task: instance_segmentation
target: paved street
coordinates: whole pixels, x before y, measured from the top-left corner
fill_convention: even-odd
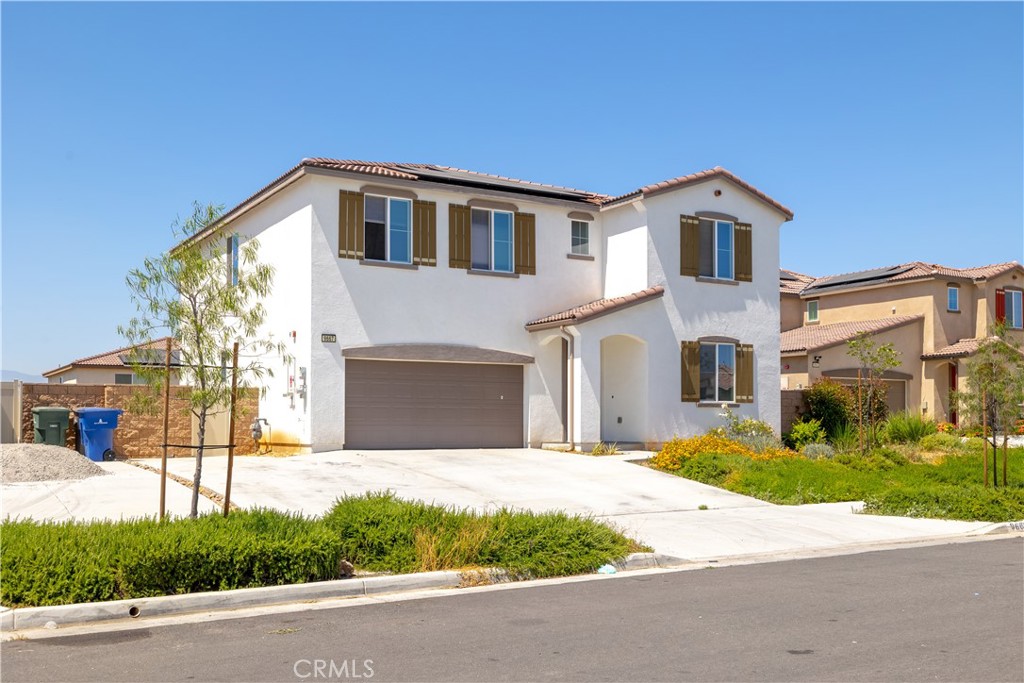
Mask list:
[[[598,580],[504,590],[460,591],[453,596],[41,640],[12,642],[2,645],[3,681],[287,681],[343,679],[458,681],[580,680],[893,681],[1023,681],[1024,543],[1016,538],[707,570],[612,577]]]

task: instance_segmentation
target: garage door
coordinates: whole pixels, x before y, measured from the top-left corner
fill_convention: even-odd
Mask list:
[[[345,448],[472,448],[521,447],[523,443],[523,367],[519,365],[381,361],[348,359],[346,363],[345,398]]]

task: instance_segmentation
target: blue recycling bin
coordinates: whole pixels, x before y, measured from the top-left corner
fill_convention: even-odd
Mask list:
[[[118,423],[118,417],[122,414],[123,410],[97,407],[89,407],[76,409],[80,437],[80,441],[86,457],[93,461],[113,460],[115,456],[113,449],[113,435]]]

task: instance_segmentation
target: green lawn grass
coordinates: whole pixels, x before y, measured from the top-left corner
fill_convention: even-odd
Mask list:
[[[1016,521],[1024,519],[1024,448],[1010,449],[1008,461],[1008,487],[988,488],[983,487],[981,447],[948,455],[937,463],[912,462],[895,450],[882,449],[866,456],[842,455],[830,460],[811,460],[804,458],[785,458],[758,462],[742,455],[701,454],[685,460],[674,474],[778,504],[804,504],[864,500],[867,513],[919,517],[988,521]],[[999,453],[999,471],[1001,477],[1003,456]]]
[[[323,518],[309,518],[268,510],[241,510],[225,518],[218,513],[187,519],[46,523],[24,520],[2,522],[0,604],[11,607],[55,605],[340,579],[342,559],[362,570],[396,573],[498,566],[522,578],[584,574],[635,551],[649,550],[610,527],[589,518],[559,512],[539,513],[505,510],[487,514],[398,499],[388,492],[340,498]]]

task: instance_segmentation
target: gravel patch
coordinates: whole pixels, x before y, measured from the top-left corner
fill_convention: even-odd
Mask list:
[[[0,471],[3,483],[31,482],[57,480],[78,480],[109,473],[89,459],[75,451],[64,447],[45,444],[17,443],[19,444],[3,444],[0,448]]]

